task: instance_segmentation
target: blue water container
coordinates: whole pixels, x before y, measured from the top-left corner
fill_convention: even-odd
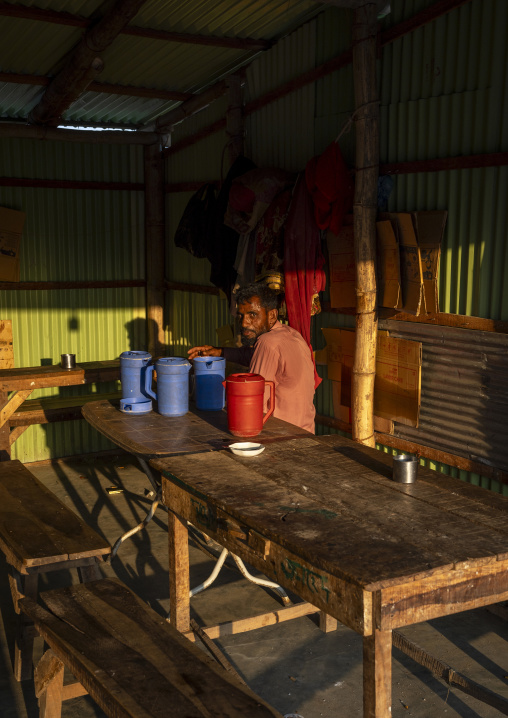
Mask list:
[[[152,402],[145,389],[146,379],[146,370],[152,358],[148,352],[144,351],[125,351],[120,356],[120,372],[122,391],[122,398],[120,402],[120,410],[126,413],[144,414],[152,410]]]
[[[223,384],[225,377],[225,373],[226,359],[219,357],[197,357],[193,360],[195,377],[195,401],[197,409],[208,411],[218,411],[223,409],[225,402],[225,390]]]
[[[157,373],[157,393],[152,392],[151,387],[154,365],[147,367],[145,382],[145,389],[148,395],[158,400],[158,411],[161,415],[175,417],[184,415],[188,412],[189,404],[189,372],[191,365],[188,360],[181,357],[167,357],[156,360],[155,369]]]

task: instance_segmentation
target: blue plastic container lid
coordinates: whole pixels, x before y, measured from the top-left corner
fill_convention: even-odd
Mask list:
[[[173,369],[184,368],[188,370],[191,368],[190,362],[186,359],[182,357],[164,357],[157,360],[155,364],[156,370]]]
[[[150,399],[146,399],[140,400],[141,399],[137,398],[132,399],[120,399],[120,409],[123,413],[134,414],[142,414],[149,413],[152,409],[152,402]]]
[[[151,353],[144,351],[124,351],[120,356],[121,359],[139,360],[146,361],[147,359],[151,359]]]

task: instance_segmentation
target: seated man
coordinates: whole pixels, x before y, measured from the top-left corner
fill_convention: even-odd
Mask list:
[[[247,285],[237,293],[237,314],[241,328],[242,348],[220,348],[207,345],[192,347],[188,353],[190,361],[197,356],[224,356],[226,360],[248,366],[251,373],[259,374],[269,381],[275,381],[275,405],[274,416],[315,434],[314,418],[315,408],[313,403],[314,391],[314,367],[311,354],[311,350],[299,332],[292,328],[278,322],[278,294],[263,283]]]

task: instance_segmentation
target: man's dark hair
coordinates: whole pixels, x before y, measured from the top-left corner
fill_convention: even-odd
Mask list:
[[[268,311],[272,309],[279,309],[280,303],[280,295],[276,290],[272,289],[264,282],[259,282],[257,283],[252,283],[241,288],[236,295],[236,304],[239,305],[247,302],[254,297],[258,297],[260,301],[261,306]]]

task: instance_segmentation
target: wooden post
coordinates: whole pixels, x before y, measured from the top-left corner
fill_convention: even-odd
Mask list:
[[[159,355],[164,341],[164,290],[165,256],[164,169],[164,160],[159,144],[144,147],[145,203],[145,236],[146,258],[146,275],[147,287],[146,294],[148,351],[155,357]]]
[[[354,206],[354,224],[356,271],[356,290],[357,296],[355,352],[352,387],[352,436],[354,440],[369,446],[375,447],[373,413],[377,331],[376,272],[375,267],[376,244],[375,240],[377,204],[377,182],[379,167],[378,109],[376,79],[376,39],[377,7],[373,1],[355,9],[353,32],[353,66],[356,109],[355,114],[356,140],[356,176]]]
[[[238,157],[244,154],[244,129],[242,91],[242,78],[239,73],[229,76],[226,80],[228,91],[228,105],[226,117],[226,132],[228,139],[228,153],[229,165],[231,166]]]

